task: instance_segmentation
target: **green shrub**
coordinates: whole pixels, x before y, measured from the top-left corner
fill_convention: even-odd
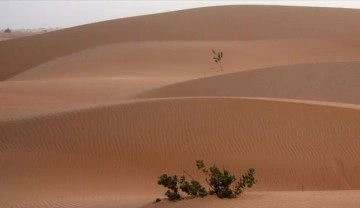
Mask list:
[[[236,177],[227,170],[226,169],[220,170],[216,165],[212,165],[210,168],[206,168],[204,162],[199,160],[200,161],[196,161],[196,165],[198,169],[202,171],[208,178],[206,178],[207,183],[209,184],[210,188],[209,194],[216,194],[220,198],[234,198],[243,192],[245,188],[250,188],[255,185],[257,181],[254,176],[255,172],[255,169],[249,169],[246,174],[242,175],[238,182]],[[231,188],[231,186],[236,180],[236,185]]]
[[[220,198],[234,198],[243,192],[246,188],[250,188],[257,183],[257,179],[254,177],[255,173],[255,169],[248,169],[247,172],[238,179],[226,169],[221,170],[215,165],[213,165],[209,168],[207,168],[202,160],[198,160],[196,163],[197,168],[200,170],[206,175],[206,179],[205,179],[209,186],[209,192],[199,182],[195,180],[190,176],[193,179],[189,182],[187,181],[184,175],[180,177],[180,181],[176,175],[171,177],[166,174],[164,174],[159,177],[158,184],[161,185],[169,189],[165,193],[169,200],[174,201],[179,200],[182,198],[179,193],[179,189],[186,194],[191,197],[204,197],[208,195],[216,194]]]

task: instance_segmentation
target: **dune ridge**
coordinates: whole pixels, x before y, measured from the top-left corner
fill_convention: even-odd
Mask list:
[[[72,103],[66,102],[61,102],[61,100],[50,100],[45,97],[41,98],[45,100],[43,104],[37,107],[30,105],[24,104],[24,106],[18,105],[14,107],[14,103],[9,102],[2,106],[2,112],[0,121],[5,122],[14,122],[31,119],[35,119],[50,116],[54,116],[64,114],[69,114],[76,112],[88,111],[100,108],[132,103],[138,103],[158,101],[166,100],[170,99],[174,100],[193,99],[224,99],[222,98],[231,99],[258,100],[277,102],[293,103],[298,104],[321,106],[330,107],[350,109],[356,110],[360,109],[360,105],[325,101],[319,101],[299,99],[270,98],[266,97],[245,97],[223,96],[218,96],[180,97],[176,97],[148,98],[137,98],[133,99],[130,97],[114,101],[106,101],[100,100],[97,102],[87,102],[81,99],[81,101],[75,101]],[[13,98],[12,101],[20,100],[22,102],[24,101],[24,96],[20,96],[19,98]],[[30,97],[25,97],[29,100],[35,99],[38,104],[39,97]]]
[[[251,97],[256,97],[279,98],[305,100],[324,101],[353,104],[360,104],[360,99],[359,95],[360,87],[360,83],[357,78],[360,77],[360,62],[329,62],[325,63],[320,63],[302,64],[287,66],[273,67],[233,73],[192,80],[154,89],[135,96],[137,98],[185,97],[212,96]]]

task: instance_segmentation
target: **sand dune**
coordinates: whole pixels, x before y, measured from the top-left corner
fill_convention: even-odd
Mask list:
[[[351,103],[357,103],[358,97],[357,92],[356,69],[349,70],[340,76],[341,70],[335,71],[337,64],[319,65],[322,69],[326,66],[330,67],[335,72],[328,75],[328,82],[317,69],[317,65],[313,65],[312,70],[302,73],[301,80],[289,73],[283,76],[290,76],[287,83],[280,73],[286,68],[277,72],[273,69],[266,73],[260,73],[266,69],[255,72],[248,72],[236,81],[234,76],[225,74],[264,67],[312,62],[341,61],[358,60],[359,54],[354,48],[325,41],[309,39],[288,39],[284,40],[232,42],[186,42],[182,41],[172,42],[157,42],[125,43],[108,45],[91,49],[54,60],[23,72],[7,81],[0,83],[0,92],[2,115],[3,119],[14,119],[68,110],[85,105],[127,99],[136,95],[157,88],[154,92],[146,93],[143,97],[201,96],[201,92],[205,96],[245,96],[313,99],[317,100],[318,94],[320,100],[329,101],[345,101]],[[210,48],[222,48],[226,55],[223,65],[225,69],[222,73],[211,60]],[[219,76],[219,78],[210,78],[208,84],[203,84],[204,80],[190,81],[199,84],[191,84],[186,87],[186,81],[210,76]],[[325,85],[329,83],[336,88],[336,84],[343,81],[349,81],[334,92]],[[317,78],[307,81],[307,77],[314,70],[318,71]],[[320,90],[308,84],[319,81]],[[291,90],[282,86],[290,83],[295,87]],[[249,75],[253,82],[244,81]],[[257,82],[264,78],[267,84]],[[332,77],[339,81],[331,84]],[[184,82],[174,86],[167,85]],[[172,90],[178,88],[182,93]],[[305,84],[305,90],[299,90]],[[301,68],[294,71],[302,71]],[[324,90],[328,93],[323,94]]]
[[[225,80],[234,76],[225,74],[264,67],[284,65],[291,65],[299,63],[317,63],[329,61],[345,61],[358,60],[360,54],[356,48],[321,40],[309,39],[284,39],[284,40],[240,41],[186,41],[125,43],[113,44],[87,50],[57,59],[28,70],[0,83],[0,92],[2,115],[2,119],[19,119],[23,117],[42,115],[100,103],[106,103],[130,98],[147,91],[173,84],[195,79],[221,75],[222,81],[196,86],[189,85],[192,89],[197,89],[197,92],[210,91],[206,96],[250,96],[296,98],[313,99],[312,95],[302,97],[290,90],[284,94],[283,90],[289,90],[278,84],[277,80],[283,80],[279,73],[265,78],[270,80],[274,78],[275,87],[272,94],[263,89],[260,94],[255,90],[250,90],[244,94],[242,90],[250,89],[242,84],[250,84],[239,79],[240,91]],[[344,86],[344,90],[350,90],[342,95],[328,91],[328,96],[322,100],[327,101],[357,100],[356,88],[357,84],[353,81]],[[211,60],[211,48],[221,48],[227,54],[223,64],[225,70],[221,72],[218,67]],[[349,81],[357,75],[355,69],[353,71],[337,78],[339,71],[330,75],[341,81]],[[174,94],[161,93],[166,97],[176,96],[193,96],[190,91],[184,94],[174,92]],[[215,85],[224,82],[228,83],[218,89],[214,90]],[[181,91],[185,92],[190,88],[180,85]],[[311,91],[311,85],[304,90],[305,95]],[[146,93],[150,97],[161,97],[161,95]],[[258,86],[265,88],[270,86],[271,82],[266,85]],[[299,83],[295,87],[300,87],[305,83]],[[297,78],[291,75],[289,81]],[[324,80],[318,72],[318,78]],[[276,70],[268,68],[272,73]],[[315,90],[314,94],[322,94]],[[218,93],[221,88],[223,93]],[[171,86],[163,89],[171,89]],[[317,82],[316,78],[312,82]]]
[[[57,111],[72,110],[75,106],[90,105],[98,103],[105,103],[132,98],[152,98],[197,96],[260,97],[308,100],[354,104],[359,104],[358,86],[357,77],[359,77],[358,62],[341,62],[335,63],[310,64],[267,68],[250,71],[237,73],[216,72],[208,75],[204,80],[194,74],[191,76],[192,71],[182,71],[176,75],[167,74],[163,72],[166,76],[154,76],[154,74],[140,76],[141,69],[129,76],[79,77],[68,78],[61,78],[61,70],[59,70],[58,78],[50,79],[28,80],[14,81],[6,81],[0,82],[0,106],[2,119],[11,119],[57,112]],[[40,77],[42,73],[35,73],[31,70],[22,77]],[[102,70],[98,70],[99,75]],[[85,75],[86,70],[82,73]]]
[[[149,196],[162,195],[162,189],[155,184],[156,177],[163,172],[181,173],[183,169],[196,173],[193,162],[199,158],[225,166],[237,172],[241,172],[247,167],[255,167],[258,171],[258,177],[262,179],[255,190],[319,190],[360,189],[359,168],[360,157],[358,153],[360,129],[360,111],[355,109],[273,101],[239,99],[231,98],[186,98],[142,101],[125,103],[15,121],[4,121],[0,122],[1,146],[0,166],[5,167],[0,173],[1,195],[7,194],[4,203],[14,200],[26,202],[29,198],[44,199],[56,196],[61,198],[115,195],[124,196]]]
[[[135,97],[143,98],[180,97],[194,96],[192,97],[205,96],[256,97],[279,98],[306,100],[325,101],[354,104],[360,104],[360,83],[358,79],[360,76],[360,62],[340,62],[338,63],[322,63],[287,66],[259,69],[255,70],[228,74],[188,81],[167,86],[147,92],[141,94]]]
[[[360,46],[360,30],[356,21],[360,18],[360,12],[356,10],[344,9],[261,6],[223,6],[186,10],[182,11],[128,18],[97,23],[62,30],[25,38],[0,42],[0,76],[2,80],[7,79],[30,68],[57,58],[87,49],[112,43],[142,41],[163,41],[176,40],[200,41],[259,40],[294,38],[313,38],[339,42],[355,46]]]
[[[360,203],[360,93],[360,43],[359,10],[318,8],[262,6],[223,6],[128,18],[97,23],[12,40],[0,41],[0,130],[0,207],[11,208],[52,207],[120,207],[125,208],[180,207],[358,207]],[[201,174],[195,169],[194,162],[197,158],[226,167],[239,174],[249,167],[256,168],[259,183],[254,190],[235,200],[218,200],[214,198],[187,200],[177,203],[162,202],[158,204],[151,203],[155,198],[163,196],[164,190],[156,184],[157,177],[164,172],[181,174],[184,169],[198,178]],[[211,49],[224,51],[224,71],[220,71],[211,58]]]
[[[237,71],[283,65],[289,65],[303,63],[313,63],[331,61],[347,61],[360,60],[360,49],[340,44],[322,40],[312,39],[285,39],[281,40],[243,41],[193,41],[137,42],[112,44],[94,48],[60,58],[35,67],[17,75],[9,80],[50,79],[58,79],[82,77],[122,77],[131,79],[131,77],[164,77],[168,80],[171,77],[181,78],[185,80],[198,77],[210,76],[225,73]],[[220,73],[219,68],[212,60],[212,49],[220,50],[224,52],[225,56],[223,62],[224,71]]]

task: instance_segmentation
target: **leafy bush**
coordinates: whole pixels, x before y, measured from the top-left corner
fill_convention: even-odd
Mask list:
[[[220,67],[220,70],[223,71],[222,65],[222,61],[221,63],[223,56],[223,52],[217,52],[214,50],[212,50],[213,56],[213,60],[214,58],[215,63],[219,63]]]
[[[206,167],[203,161],[196,161],[196,167],[200,170],[207,176],[206,180],[210,187],[209,194],[216,194],[220,198],[234,198],[238,195],[241,194],[246,187],[250,188],[255,185],[257,181],[254,176],[255,172],[255,169],[249,169],[246,174],[241,177],[233,188],[230,187],[233,183],[237,181],[237,178],[228,171],[229,170],[224,169],[221,171],[216,165],[212,165],[210,168],[206,168]]]
[[[10,28],[8,28],[4,30],[4,33],[11,33],[11,32]]]
[[[238,179],[226,169],[221,170],[215,165],[213,165],[209,168],[207,168],[202,160],[196,161],[197,168],[203,172],[206,177],[206,181],[210,187],[208,192],[198,181],[192,179],[189,183],[186,179],[184,175],[180,177],[180,181],[176,175],[171,177],[166,174],[164,174],[159,177],[158,184],[161,185],[169,189],[164,194],[172,201],[180,200],[181,198],[179,193],[179,189],[186,194],[191,197],[204,197],[208,195],[216,194],[220,198],[234,198],[243,192],[246,188],[250,188],[257,183],[257,179],[254,177],[255,173],[255,169],[248,169],[247,172]]]

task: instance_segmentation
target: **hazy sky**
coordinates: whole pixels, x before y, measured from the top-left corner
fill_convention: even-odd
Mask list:
[[[186,0],[181,1],[175,0],[154,0],[142,1],[136,0],[128,1],[120,0],[116,1],[102,0],[94,0],[90,1],[80,0],[76,1],[66,0],[45,0],[41,1],[21,0],[0,0],[0,29],[9,28],[15,29],[32,28],[68,27],[100,21],[125,17],[171,11],[199,7],[219,5],[254,4],[277,5],[293,5],[314,6],[333,7],[360,8],[360,1],[333,1],[329,0],[325,1],[307,0],[269,1],[265,0],[259,1],[212,1],[200,0],[196,1]]]

